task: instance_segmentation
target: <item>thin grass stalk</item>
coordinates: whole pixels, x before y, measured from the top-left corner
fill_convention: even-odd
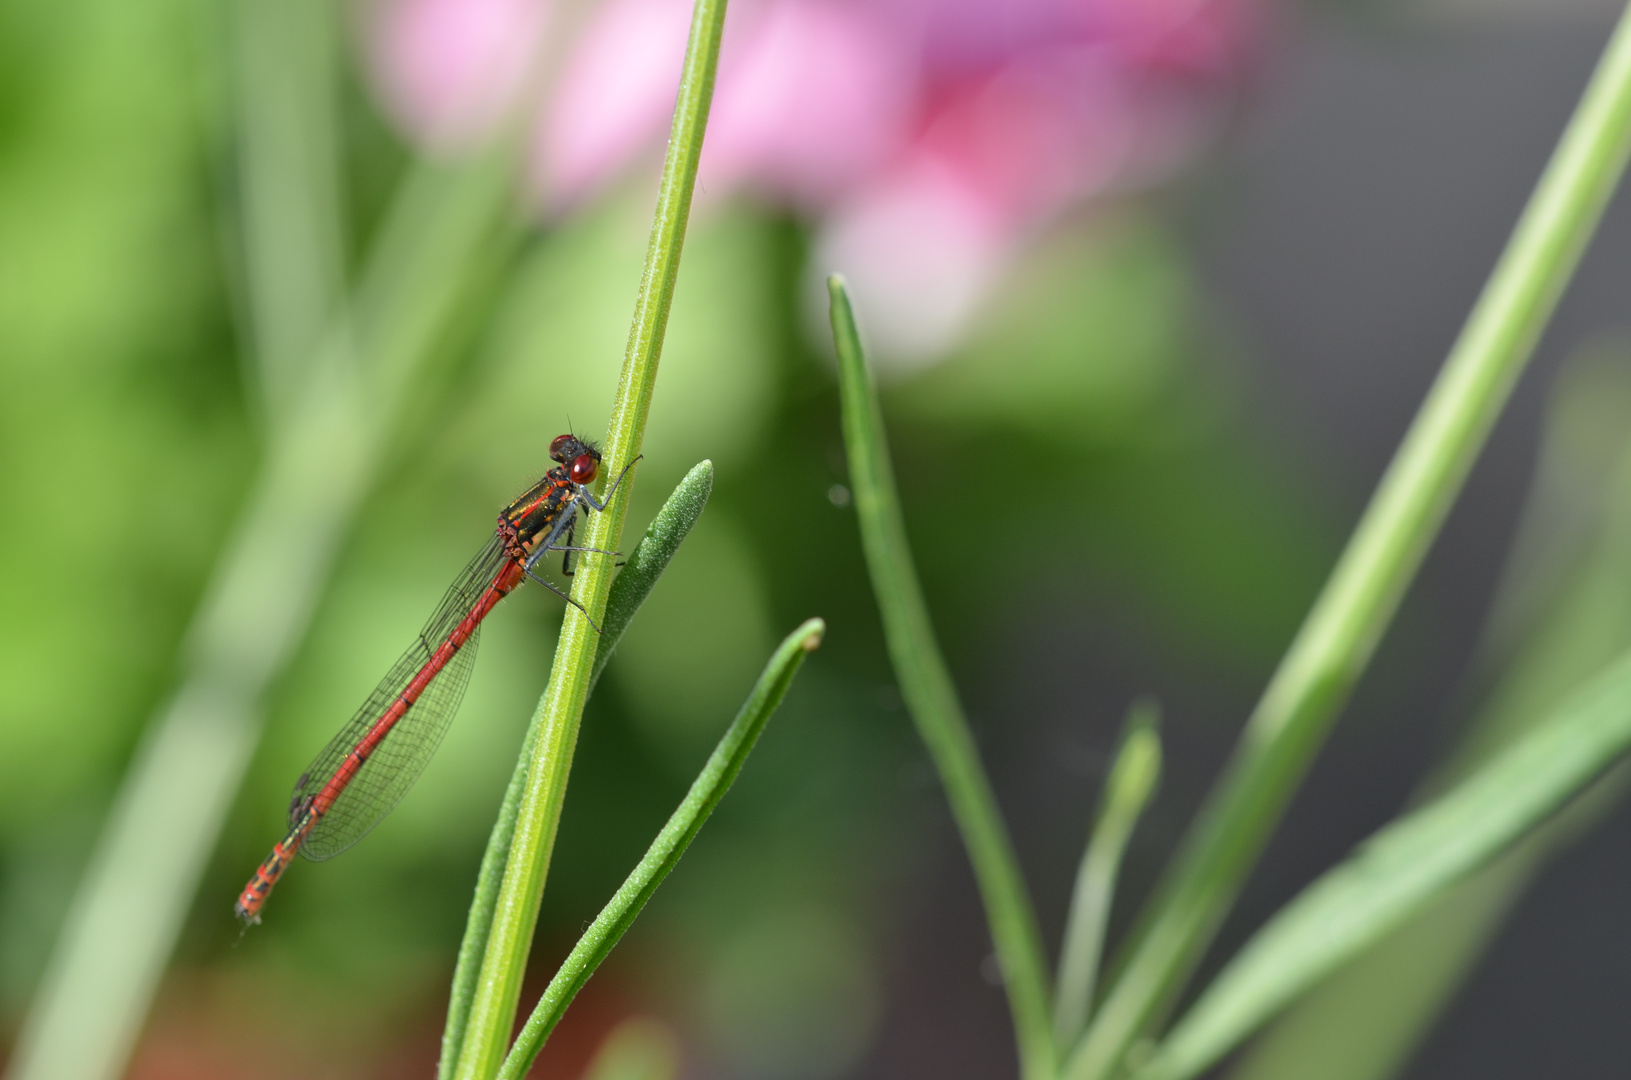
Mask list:
[[[593,624],[604,615],[614,564],[609,556],[588,554],[574,577],[573,597],[583,608],[567,607],[550,679],[533,721],[538,734],[464,1044],[455,1075],[462,1080],[489,1080],[499,1069],[514,1017],[565,793],[581,715],[592,679],[599,638]],[[604,450],[607,479],[629,472],[605,512],[591,515],[584,532],[584,546],[612,552],[619,544],[642,443],[682,250],[714,82],[726,8],[725,0],[696,0],[643,276]]]
[[[1624,16],[1494,271],[1345,551],[1253,713],[1231,761],[1151,903],[1125,967],[1065,1071],[1066,1080],[1102,1080],[1115,1074],[1130,1046],[1159,1022],[1197,964],[1390,620],[1536,343],[1599,220],[1631,150],[1631,16]]]
[[[1054,1032],[1061,1055],[1068,1051],[1085,1029],[1091,1010],[1116,883],[1126,846],[1159,780],[1162,755],[1158,732],[1159,710],[1152,700],[1136,702],[1127,720],[1124,735],[1105,784],[1100,810],[1078,870],[1061,951],[1055,998]]]
[[[1631,351],[1620,343],[1570,360],[1554,390],[1535,478],[1484,634],[1477,666],[1492,689],[1444,762],[1418,787],[1415,802],[1439,793],[1534,725],[1547,720],[1551,707],[1631,644],[1631,456]],[[1325,1080],[1384,1080],[1397,1074],[1463,985],[1546,860],[1613,806],[1617,786],[1612,778],[1524,843],[1443,895],[1304,997],[1259,1037],[1230,1071],[1231,1080],[1288,1080],[1314,1074]],[[1362,1029],[1350,1021],[1361,1014],[1367,1018]]]
[[[279,418],[297,401],[324,332],[344,296],[346,218],[339,179],[339,30],[337,14],[329,0],[237,0],[230,4],[238,143],[238,228],[242,239],[243,289],[247,304],[242,321],[252,330],[254,347],[243,352],[253,367],[268,413]]]
[[[890,655],[904,701],[936,767],[976,876],[1009,1003],[1023,1075],[1027,1080],[1051,1080],[1056,1066],[1047,978],[1036,917],[1009,836],[950,675],[940,651],[913,564],[898,501],[881,414],[843,279],[835,274],[829,280],[832,325],[838,357],[845,442],[862,541]]]
[[[1344,962],[1361,953],[1445,890],[1511,849],[1602,776],[1631,749],[1631,652],[1622,654],[1510,746],[1432,802],[1398,818],[1369,838],[1354,854],[1302,891],[1248,941],[1134,1074],[1135,1080],[1188,1080],[1210,1066],[1275,1013]]]
[[[438,1068],[438,1080],[449,1080],[456,1069],[496,908],[500,886],[519,812],[538,728],[529,726],[483,857],[455,969]],[[703,511],[712,488],[713,466],[707,459],[693,468],[681,481],[647,529],[613,583],[608,598],[601,645],[597,651],[590,692],[624,632]]]

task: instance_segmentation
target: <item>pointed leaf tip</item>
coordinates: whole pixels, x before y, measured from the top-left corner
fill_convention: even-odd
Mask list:
[[[807,652],[812,652],[819,648],[823,641],[826,628],[824,620],[817,618],[812,618],[805,623],[801,629],[803,633],[800,640],[800,647]]]

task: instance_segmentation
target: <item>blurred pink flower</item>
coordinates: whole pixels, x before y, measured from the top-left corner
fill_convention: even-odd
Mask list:
[[[738,27],[739,47],[721,61],[723,65],[704,164],[709,187],[746,186],[814,208],[830,203],[880,169],[907,134],[908,111],[915,89],[916,64],[892,46],[890,27],[865,6],[807,0],[782,0],[746,10]]]
[[[804,0],[745,1],[732,6],[700,181],[711,192],[747,185],[766,195],[818,209],[879,165],[904,136],[914,73],[890,45],[889,31],[861,7]],[[543,114],[536,169],[550,207],[569,206],[604,185],[641,153],[659,147],[669,121],[691,13],[690,0],[609,0],[584,32]]]
[[[681,68],[691,5],[675,0],[606,0],[582,33],[542,115],[535,170],[549,190],[552,205],[575,201],[606,183],[644,149],[661,143],[670,117]]]
[[[825,275],[841,269],[865,318],[871,354],[894,367],[916,367],[938,358],[955,345],[972,314],[999,279],[1016,242],[1008,221],[954,170],[925,157],[869,183],[825,218],[817,237],[810,272],[811,325],[821,327],[826,317]]]
[[[887,358],[930,360],[954,343],[1016,250],[1069,206],[1167,174],[1201,141],[1249,66],[1262,27],[1257,0],[735,0],[729,17],[700,184],[712,199],[741,188],[819,218],[815,272],[845,268],[867,308],[874,343]],[[690,0],[606,0],[576,40],[539,122],[535,169],[544,205],[559,214],[603,188],[636,161],[654,159],[666,134],[690,15]],[[386,55],[402,57],[384,88],[409,130],[448,138],[464,117],[484,115],[509,89],[496,86],[505,64],[470,58],[524,35],[537,7],[522,0],[394,0],[382,22]]]
[[[548,0],[390,0],[372,11],[369,62],[390,114],[405,131],[432,151],[455,151],[479,142],[502,117],[526,82],[528,70],[543,40]]]

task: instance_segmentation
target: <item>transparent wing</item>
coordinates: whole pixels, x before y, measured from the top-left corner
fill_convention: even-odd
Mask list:
[[[332,801],[299,850],[307,858],[320,861],[341,853],[364,836],[393,809],[416,780],[439,745],[459,707],[473,666],[480,626],[479,618],[462,633],[460,627],[482,602],[489,609],[498,597],[483,597],[509,562],[501,540],[495,535],[449,589],[419,636],[397,661],[358,710],[317,757],[296,784],[290,804],[291,827],[306,805],[326,792]],[[347,776],[353,754],[360,746],[365,760]],[[418,692],[404,708],[403,697]]]

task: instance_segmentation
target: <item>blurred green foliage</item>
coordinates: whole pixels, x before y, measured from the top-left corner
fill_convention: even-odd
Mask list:
[[[4,852],[0,979],[10,1016],[30,989],[88,843],[145,716],[166,686],[178,639],[249,472],[253,442],[231,346],[229,292],[220,253],[212,158],[214,105],[199,44],[203,9],[189,1],[134,6],[94,2],[39,8],[11,3],[0,9],[0,303],[0,582],[5,695],[0,710],[0,836]]]
[[[253,473],[259,436],[237,300],[221,10],[192,0],[0,4],[0,686],[0,1034],[15,1029],[109,798],[146,721],[171,687],[178,640]],[[797,1077],[834,1075],[861,1055],[880,1024],[891,885],[914,873],[939,795],[898,780],[920,753],[894,698],[850,511],[828,495],[843,476],[832,369],[820,327],[807,325],[806,229],[779,212],[737,201],[701,211],[686,250],[633,517],[640,526],[687,467],[708,456],[719,469],[713,504],[625,640],[588,712],[541,926],[543,963],[601,906],[675,803],[750,684],[778,629],[820,613],[831,630],[734,793],[603,977],[659,1003],[735,1073]],[[281,826],[289,784],[386,667],[489,528],[495,508],[540,471],[549,438],[568,427],[594,437],[610,403],[641,260],[650,196],[644,189],[613,192],[574,218],[537,230],[500,280],[458,363],[415,408],[413,431],[365,508],[297,661],[277,689],[266,736],[190,920],[176,965],[219,986],[224,1008],[263,1018],[231,1034],[253,1044],[297,1024],[316,1054],[344,1044],[348,1062],[439,1009],[478,859],[528,714],[545,679],[560,601],[529,589],[494,615],[461,718],[418,787],[368,841],[334,864],[303,868],[279,888],[275,916],[234,950],[231,897]],[[1024,258],[970,340],[942,365],[885,386],[910,532],[953,669],[988,695],[1002,695],[1004,674],[979,663],[993,631],[1041,608],[1072,619],[1104,594],[1134,599],[1155,645],[1244,684],[1273,660],[1317,583],[1336,534],[1236,408],[1232,343],[1198,289],[1182,244],[1151,206],[1129,205],[1063,224]],[[357,79],[347,84],[350,251],[361,250],[408,155],[380,126]],[[1005,515],[1021,502],[1032,511],[1038,550],[1004,550]],[[1120,715],[1082,716],[1089,739],[1111,746]]]

